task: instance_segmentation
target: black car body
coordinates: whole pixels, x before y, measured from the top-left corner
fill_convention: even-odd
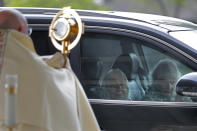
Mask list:
[[[105,74],[111,68],[112,64],[119,55],[124,54],[133,53],[138,57],[139,65],[143,70],[142,76],[138,71],[135,75],[137,75],[141,85],[143,85],[142,81],[150,81],[149,77],[158,63],[162,59],[170,59],[176,63],[181,75],[197,70],[197,50],[189,43],[186,42],[191,40],[191,43],[195,43],[197,39],[193,36],[197,36],[197,25],[191,23],[183,20],[161,16],[122,12],[77,10],[82,20],[85,24],[85,32],[80,42],[71,52],[69,56],[72,68],[83,85],[100,126],[102,130],[111,131],[142,131],[156,131],[160,130],[165,131],[193,131],[197,130],[197,106],[195,98],[189,98],[185,101],[173,100],[151,100],[137,99],[133,100],[125,99],[111,99],[102,94],[105,92],[101,86]],[[25,15],[28,20],[29,25],[33,30],[31,36],[34,42],[36,50],[39,55],[49,55],[53,54],[57,51],[53,46],[48,35],[48,30],[53,17],[61,9],[17,8],[19,10]],[[191,37],[184,35],[191,31]],[[149,87],[149,82],[145,82],[148,89]],[[146,94],[146,88],[144,88],[145,92]],[[136,84],[137,79],[135,79]]]

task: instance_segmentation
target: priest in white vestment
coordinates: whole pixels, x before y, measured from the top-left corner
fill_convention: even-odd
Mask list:
[[[69,61],[67,58],[66,68],[56,69],[50,66],[39,56],[35,52],[33,44],[31,38],[25,34],[15,30],[7,29],[0,29],[0,67],[1,71],[0,78],[0,121],[2,125],[5,120],[5,99],[4,95],[5,89],[4,90],[5,78],[5,74],[13,74],[18,76],[18,93],[17,118],[17,122],[22,125],[17,130],[24,131],[98,131],[100,130],[96,119],[81,85],[70,67]],[[5,131],[2,127],[0,131]]]

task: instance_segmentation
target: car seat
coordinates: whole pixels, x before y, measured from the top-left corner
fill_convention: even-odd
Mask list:
[[[143,78],[142,76],[146,73],[142,72],[144,71],[142,67],[140,67],[139,59],[138,58],[135,54],[132,53],[130,54],[129,55],[132,62],[132,66],[131,79],[128,84],[129,86],[129,99],[132,100],[141,100],[145,94],[145,90],[147,87],[145,85],[144,80],[141,79],[144,78],[145,80],[145,75]]]

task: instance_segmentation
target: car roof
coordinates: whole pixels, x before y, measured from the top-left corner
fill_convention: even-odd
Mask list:
[[[168,32],[173,31],[193,30],[197,30],[197,25],[191,22],[188,22],[188,21],[170,17],[158,15],[149,14],[137,13],[128,12],[112,11],[105,11],[81,10],[77,10],[80,16],[85,17],[83,16],[94,17],[111,18],[116,19],[129,20],[138,22],[142,22],[148,24],[157,26],[164,29],[168,30]],[[41,15],[50,16],[48,17],[54,16],[57,12],[61,10],[60,8],[38,8],[20,7],[0,7],[3,8],[14,8],[22,12],[23,14],[28,15]]]
[[[158,26],[166,29],[171,31],[182,30],[190,30],[197,29],[197,25],[191,22],[184,20],[171,17],[164,16],[158,15],[149,14],[139,13],[126,12],[116,11],[97,11],[83,10],[79,10],[80,12],[83,16],[88,15],[90,16],[92,13],[92,16],[99,17],[106,17],[117,18],[127,20],[131,20],[143,22]]]

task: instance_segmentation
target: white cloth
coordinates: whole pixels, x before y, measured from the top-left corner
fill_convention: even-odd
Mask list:
[[[66,68],[62,69],[55,69],[47,65],[34,51],[32,40],[27,36],[21,33],[11,30],[0,30],[0,34],[3,32],[6,37],[4,54],[3,65],[1,72],[0,83],[0,121],[3,122],[4,120],[4,82],[6,74],[17,74],[19,82],[18,83],[18,122],[23,124],[20,129],[20,131],[98,131],[99,127],[93,112],[89,104],[86,96],[81,85],[73,72],[70,67],[69,60],[67,63]],[[1,128],[0,131],[4,131]]]

